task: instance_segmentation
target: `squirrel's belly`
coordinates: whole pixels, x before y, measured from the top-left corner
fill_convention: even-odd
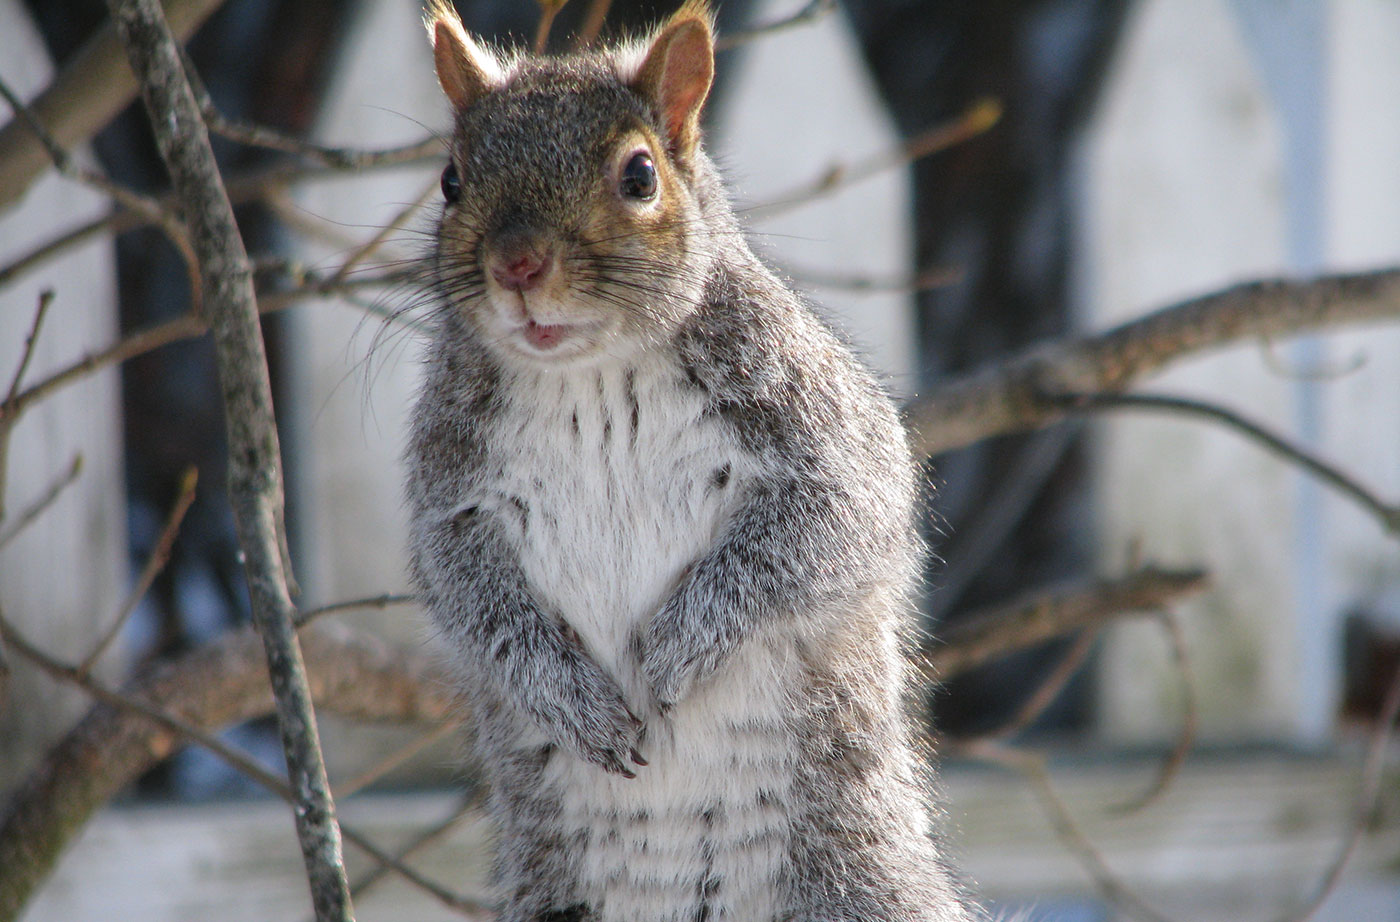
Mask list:
[[[783,655],[752,641],[666,717],[654,714],[631,638],[661,606],[694,562],[714,544],[748,468],[722,424],[704,416],[702,398],[678,385],[674,374],[616,367],[599,371],[591,386],[536,392],[518,431],[518,463],[508,472],[501,503],[524,506],[516,538],[521,565],[532,588],[578,635],[589,655],[618,681],[631,708],[647,722],[640,748],[649,763],[631,780],[612,775],[563,751],[554,755],[540,783],[559,801],[561,833],[577,847],[575,894],[604,922],[686,922],[698,918],[766,921],[776,915],[788,845],[787,817],[793,745]]]
[[[667,718],[651,718],[643,748],[650,763],[631,780],[609,775],[574,758],[558,757],[548,767],[562,806],[560,822],[570,840],[579,843],[577,894],[605,922],[651,922],[655,920],[772,920],[782,905],[788,851],[792,764],[796,746],[790,735],[790,705],[774,672],[773,653],[760,642],[736,654],[741,659],[764,658],[765,663],[736,663],[700,688]]]

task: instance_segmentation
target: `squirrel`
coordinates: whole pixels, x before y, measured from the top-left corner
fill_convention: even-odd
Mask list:
[[[495,873],[507,922],[965,922],[977,914],[931,834],[930,779],[905,701],[912,689],[905,659],[921,565],[919,477],[895,405],[834,332],[752,253],[701,140],[700,115],[714,75],[713,20],[705,2],[687,2],[646,40],[554,58],[499,52],[469,36],[446,0],[435,0],[426,14],[437,76],[455,116],[434,250],[425,262],[434,307],[407,452],[410,564],[417,591],[459,669],[499,836]]]

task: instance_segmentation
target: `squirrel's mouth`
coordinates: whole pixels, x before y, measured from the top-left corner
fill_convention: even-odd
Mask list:
[[[517,304],[509,305],[498,305],[492,325],[510,350],[516,354],[527,358],[554,364],[573,356],[592,352],[602,328],[598,319],[590,317],[575,318],[569,315],[568,305],[527,305],[522,297]]]
[[[571,325],[561,324],[541,324],[530,318],[521,329],[521,335],[530,346],[541,351],[551,351],[559,345],[570,336],[574,329]]]

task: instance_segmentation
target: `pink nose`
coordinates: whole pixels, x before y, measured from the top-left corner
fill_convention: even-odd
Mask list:
[[[492,275],[501,286],[510,290],[525,291],[535,288],[545,280],[552,267],[552,258],[548,255],[541,255],[531,252],[526,252],[501,256],[493,260],[490,269]]]

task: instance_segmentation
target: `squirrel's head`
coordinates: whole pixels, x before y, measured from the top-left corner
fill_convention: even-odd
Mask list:
[[[435,2],[428,17],[438,79],[454,110],[451,159],[442,176],[444,209],[439,230],[436,283],[451,309],[461,312],[491,348],[507,358],[547,364],[625,353],[666,338],[699,302],[714,243],[706,220],[708,163],[700,147],[700,114],[715,71],[710,13],[703,3],[687,3],[645,41],[607,51],[562,57],[502,56],[469,36],[447,2]]]

